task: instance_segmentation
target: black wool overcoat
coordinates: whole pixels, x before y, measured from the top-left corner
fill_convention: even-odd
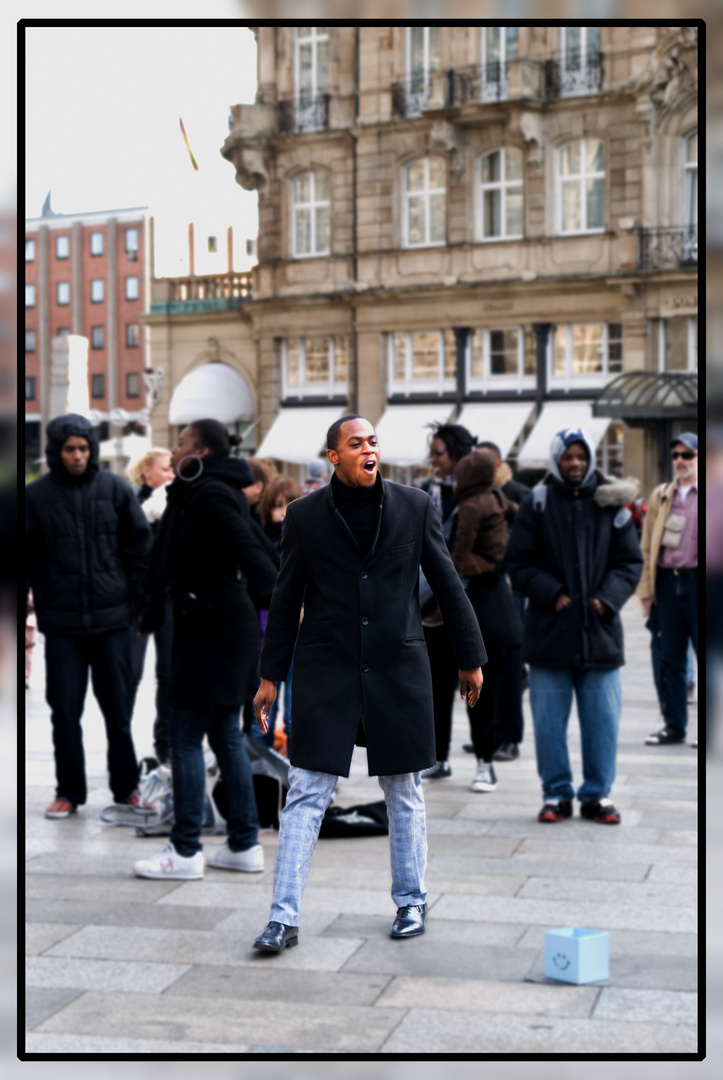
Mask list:
[[[431,675],[420,615],[418,584],[420,564],[436,596],[455,647],[459,669],[475,669],[487,659],[477,620],[450,559],[434,506],[424,491],[378,480],[379,503],[375,540],[364,556],[336,506],[331,484],[288,505],[281,543],[281,566],[272,599],[259,668],[262,678],[284,680],[294,654],[290,759],[293,766],[347,777],[360,721],[363,725],[370,775],[416,772],[435,763]],[[299,617],[303,602],[305,615],[299,629]]]

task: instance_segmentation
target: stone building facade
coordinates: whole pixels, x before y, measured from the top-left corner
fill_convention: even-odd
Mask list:
[[[289,469],[321,451],[328,419],[351,410],[367,416],[378,428],[387,475],[409,481],[424,462],[428,422],[458,418],[483,439],[495,441],[518,469],[543,467],[551,431],[579,422],[592,431],[603,468],[640,477],[644,490],[653,486],[664,469],[655,417],[641,425],[592,415],[600,392],[625,373],[645,371],[666,379],[672,371],[694,382],[697,369],[697,34],[696,27],[410,27],[339,27],[257,26],[258,82],[256,104],[233,106],[231,129],[222,149],[242,187],[259,192],[258,264],[240,310],[239,340],[256,411],[256,445]],[[696,425],[678,411],[667,432]]]

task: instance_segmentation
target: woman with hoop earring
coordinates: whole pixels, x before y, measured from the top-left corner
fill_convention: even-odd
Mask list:
[[[175,818],[169,842],[162,852],[134,864],[136,875],[149,878],[196,879],[203,877],[204,858],[200,841],[205,793],[204,735],[216,757],[228,796],[229,840],[205,859],[209,866],[248,872],[263,871],[263,851],[258,842],[258,820],[249,760],[241,737],[240,710],[246,691],[249,666],[258,655],[258,623],[254,604],[268,608],[277,571],[251,524],[248,503],[241,490],[254,482],[245,459],[230,457],[232,441],[238,442],[218,420],[196,420],[183,429],[170,458],[177,477],[168,489],[167,506],[154,542],[148,580],[148,599],[138,627],[141,633],[152,633],[162,612],[162,593],[169,584],[173,603],[173,647],[171,677],[171,759]]]

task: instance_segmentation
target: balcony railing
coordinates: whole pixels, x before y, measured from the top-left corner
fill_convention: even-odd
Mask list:
[[[156,299],[151,302],[151,314],[184,314],[239,309],[245,300],[252,298],[251,273],[227,273],[222,275],[207,275],[178,278],[160,279],[153,283],[153,293],[157,297],[165,292],[165,300]]]
[[[327,93],[319,94],[314,96],[302,93],[291,98],[282,100],[278,102],[279,116],[279,134],[294,134],[326,130],[329,126],[329,104],[331,95]]]
[[[431,71],[426,73],[417,73],[393,83],[391,88],[392,106],[392,113],[395,118],[409,118],[418,116],[427,109],[445,107],[450,95],[448,88],[453,73],[448,71]]]
[[[639,231],[639,244],[638,265],[639,269],[658,270],[696,268],[698,263],[698,231],[697,225],[672,228],[644,228]]]
[[[493,62],[482,65],[456,69],[447,73],[447,98],[445,103],[447,107],[463,106],[472,104],[494,102],[525,97],[541,97],[543,88],[542,66],[539,62],[526,59],[503,62]]]
[[[569,51],[564,54],[545,61],[545,97],[550,98],[568,97],[595,93],[601,89],[603,76],[602,53],[596,52]]]

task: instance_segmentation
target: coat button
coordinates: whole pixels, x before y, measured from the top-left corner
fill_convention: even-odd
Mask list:
[[[366,571],[362,571],[360,575],[362,579],[367,579],[368,577],[368,572]]]
[[[369,671],[369,666],[368,664],[364,664],[363,666],[362,664],[362,671],[366,673],[367,672]]]
[[[363,626],[367,626],[369,624],[369,620],[367,617],[363,617],[361,621]]]

